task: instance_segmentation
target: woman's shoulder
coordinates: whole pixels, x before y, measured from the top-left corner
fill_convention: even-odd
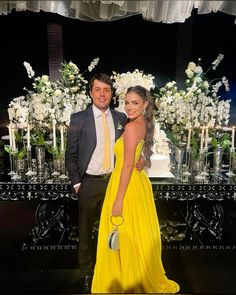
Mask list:
[[[128,122],[125,126],[125,131],[124,129],[125,134],[130,135],[137,136],[135,137],[140,137],[141,132],[140,128],[140,124],[136,122]]]
[[[136,138],[138,142],[139,141],[143,138],[145,137],[146,127],[141,125],[140,122],[132,121],[134,122],[128,122],[125,127],[124,134],[125,132],[126,137],[132,137],[133,139]]]
[[[135,129],[139,130],[141,128],[139,127],[143,127],[140,125],[140,122],[133,121],[129,121],[126,125],[125,128],[129,129],[133,130],[131,129]]]

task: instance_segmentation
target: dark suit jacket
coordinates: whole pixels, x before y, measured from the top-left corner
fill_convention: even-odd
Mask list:
[[[71,115],[70,125],[68,129],[67,136],[67,146],[66,150],[65,159],[66,168],[68,172],[72,185],[76,184],[81,182],[86,171],[90,160],[96,146],[96,130],[94,117],[92,107],[90,107],[83,111],[75,113]],[[113,118],[115,130],[115,140],[117,140],[123,132],[123,129],[127,121],[126,114],[110,109]]]

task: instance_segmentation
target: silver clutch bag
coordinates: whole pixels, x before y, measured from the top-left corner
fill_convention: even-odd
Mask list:
[[[108,247],[112,250],[116,251],[120,249],[119,244],[119,233],[118,228],[116,228],[109,234],[108,241]]]
[[[122,224],[124,220],[123,216],[121,216],[122,219],[120,223],[118,224],[114,224],[112,220],[112,216],[113,217],[112,215],[110,219],[111,222],[115,227],[111,232],[108,237],[108,248],[114,251],[118,251],[120,249],[119,240],[119,233],[118,226]]]

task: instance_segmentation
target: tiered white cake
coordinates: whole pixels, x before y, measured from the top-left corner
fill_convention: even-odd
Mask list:
[[[170,178],[174,177],[174,176],[170,171],[170,158],[167,156],[163,154],[153,154],[151,157],[151,167],[152,168],[148,169],[148,176],[151,177]]]
[[[170,149],[168,144],[168,140],[164,131],[160,129],[160,127],[158,123],[156,123],[155,126],[154,140],[155,142],[153,148],[153,154],[151,157],[151,167],[152,168],[148,169],[148,173],[149,177],[170,178],[174,177],[174,176],[170,171]]]

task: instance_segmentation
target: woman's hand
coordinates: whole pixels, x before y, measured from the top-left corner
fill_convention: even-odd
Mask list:
[[[143,169],[146,163],[146,161],[143,155],[140,155],[140,156],[135,166],[138,171],[141,172]]]
[[[123,206],[123,201],[120,200],[116,198],[113,204],[112,211],[112,216],[118,217],[116,216],[122,216]]]

